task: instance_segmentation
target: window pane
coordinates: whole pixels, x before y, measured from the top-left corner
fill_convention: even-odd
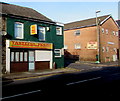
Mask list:
[[[45,41],[45,27],[40,27],[38,28],[39,32],[39,40],[41,41]]]
[[[118,36],[118,32],[116,32],[116,36]]]
[[[11,62],[15,61],[14,60],[14,52],[11,52]]]
[[[27,61],[27,52],[24,52],[24,61]]]
[[[102,28],[102,33],[104,33],[104,28]]]
[[[23,39],[23,24],[18,22],[16,22],[15,25],[15,38],[18,38]]]
[[[15,57],[16,61],[19,61],[19,52],[16,52]]]
[[[59,49],[55,49],[54,54],[55,52],[55,57],[61,57],[61,50]]]
[[[75,44],[75,49],[81,49],[81,48],[80,44]]]
[[[55,56],[60,56],[60,53],[55,53]]]
[[[62,27],[56,27],[56,34],[58,35],[62,35]]]
[[[20,61],[23,61],[23,52],[20,52]]]
[[[80,35],[80,30],[76,30],[78,31],[75,31],[75,35]]]

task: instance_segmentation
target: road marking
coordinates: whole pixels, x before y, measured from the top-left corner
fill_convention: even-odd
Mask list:
[[[2,100],[12,98],[24,95],[26,95],[34,93],[41,92],[41,90],[37,90],[35,91],[34,91],[23,93],[10,96],[4,97],[3,96]]]
[[[80,81],[68,83],[66,84],[67,86],[77,84],[85,82],[94,80],[99,79],[102,77],[97,77],[95,78],[89,79]]]
[[[28,77],[22,78],[18,78],[14,79],[14,81],[21,80],[32,79],[36,78],[47,77],[52,76],[58,74],[63,74],[61,73],[57,73],[55,74],[51,74],[41,75]]]

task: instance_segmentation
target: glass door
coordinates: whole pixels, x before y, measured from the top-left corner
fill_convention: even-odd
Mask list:
[[[35,68],[35,55],[34,51],[29,51],[29,71],[36,69]]]

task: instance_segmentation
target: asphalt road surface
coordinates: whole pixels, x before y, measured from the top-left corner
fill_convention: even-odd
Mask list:
[[[37,78],[14,80],[16,81],[9,80],[9,82],[3,82],[2,91],[3,89],[3,96],[2,101],[40,101],[51,100],[59,101],[63,100],[84,101],[92,100],[99,101],[99,100],[104,101],[120,101],[120,67],[107,67],[99,70],[86,72],[81,72],[62,74],[56,75],[48,77],[35,77]]]

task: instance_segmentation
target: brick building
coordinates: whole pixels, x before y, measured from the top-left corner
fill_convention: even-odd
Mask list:
[[[64,43],[65,53],[65,57],[68,58],[74,59],[77,58],[81,61],[97,61],[98,59],[98,51],[100,55],[100,62],[104,62],[117,61],[119,52],[118,49],[118,26],[114,20],[111,15],[106,15],[104,16],[98,17],[98,26],[96,26],[96,18],[87,19],[85,20],[68,23],[64,25]],[[99,36],[99,41],[98,38],[98,34]],[[98,33],[97,31],[98,29]]]
[[[120,62],[120,20],[115,21],[118,23],[119,26],[119,62]],[[119,64],[120,64],[120,63]]]
[[[0,34],[2,35],[1,39],[2,41],[2,45],[1,49],[2,53],[2,65],[0,69],[2,69],[3,73],[8,72],[8,73],[19,72],[33,71],[38,70],[51,69],[64,67],[64,52],[63,46],[64,48],[63,37],[63,25],[59,23],[54,22],[50,19],[38,12],[33,9],[5,3],[0,3],[0,7],[2,7],[1,11],[0,12],[0,19],[2,23],[0,27]]]

